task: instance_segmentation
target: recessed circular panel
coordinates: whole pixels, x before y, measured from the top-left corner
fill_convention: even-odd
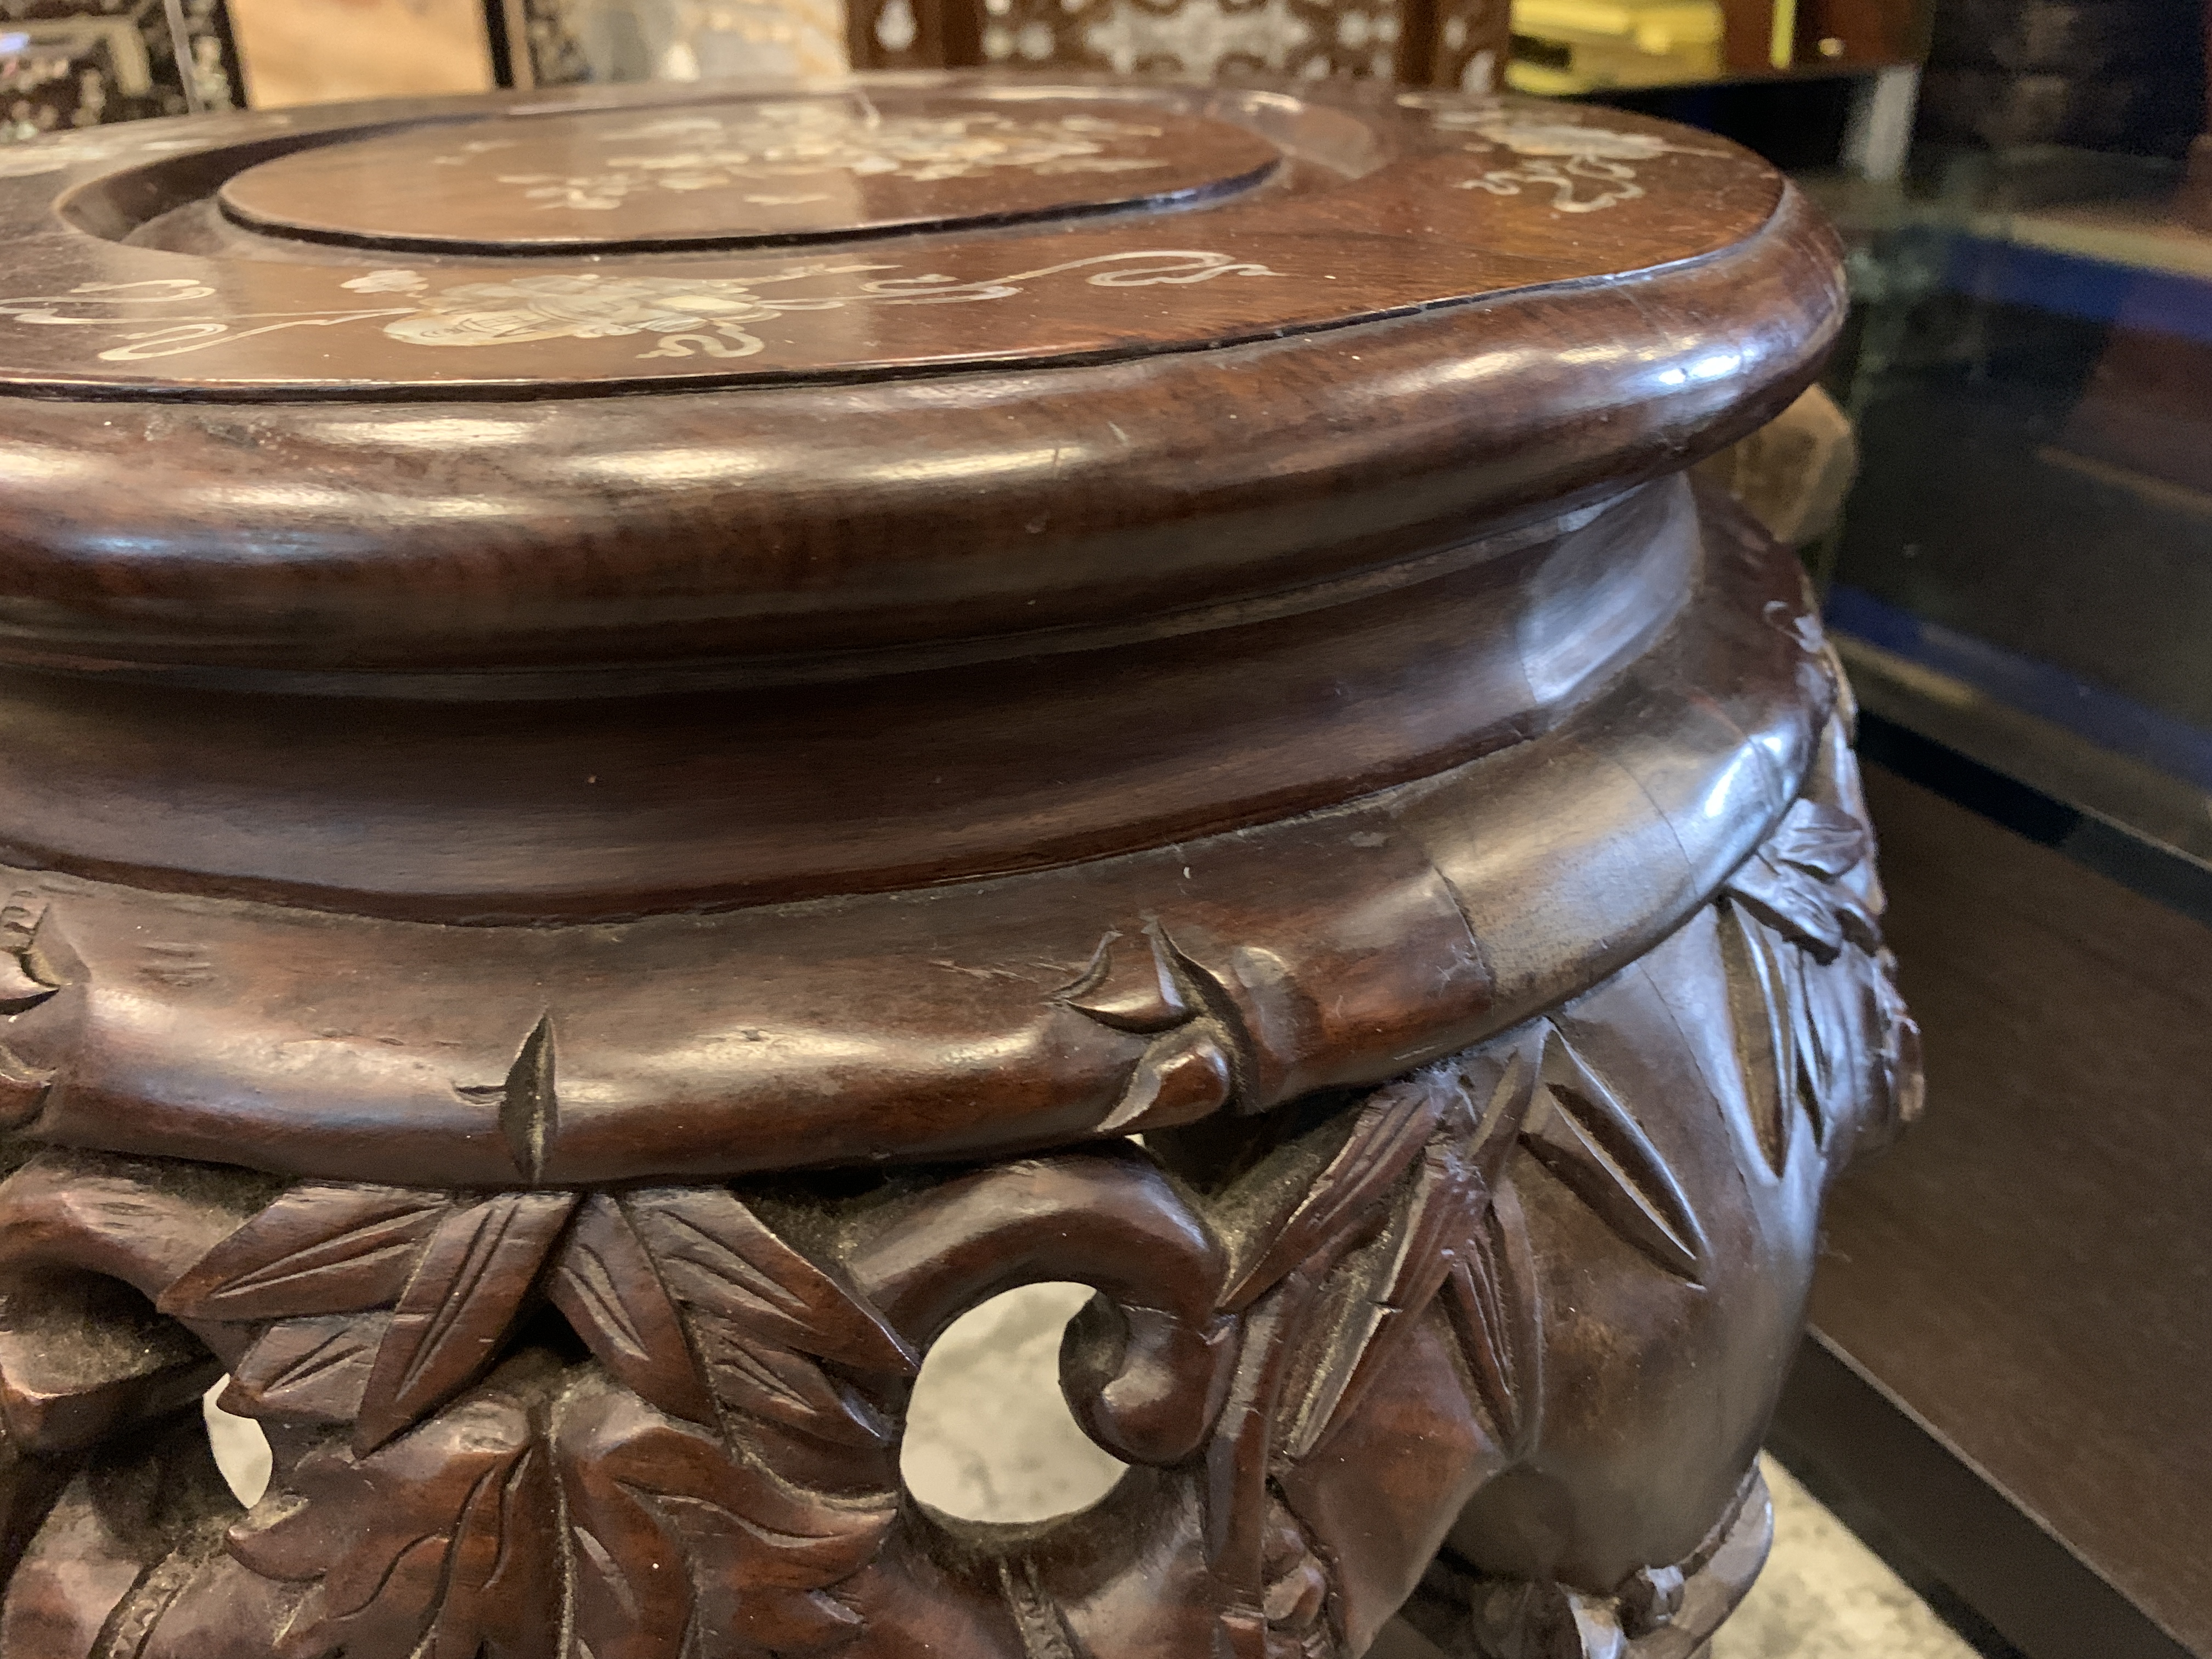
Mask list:
[[[1260,180],[1279,161],[1278,149],[1244,128],[1131,101],[1091,99],[913,100],[851,94],[440,125],[301,151],[242,171],[221,187],[221,206],[234,219],[265,231],[331,242],[396,249],[566,252],[592,248],[743,245],[831,238],[921,226],[1020,221],[1219,194]]]

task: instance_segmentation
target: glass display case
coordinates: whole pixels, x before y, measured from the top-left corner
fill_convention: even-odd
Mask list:
[[[2124,30],[2128,0],[1995,7],[1947,0],[1946,15],[1989,22],[1977,63],[1940,30],[1911,167],[1888,184],[1830,173],[1804,178],[1847,239],[1856,307],[1827,385],[1856,423],[1863,466],[1839,527],[1809,550],[1834,641],[1854,676],[1904,984],[1927,1030],[1929,1113],[1906,1146],[1838,1189],[1811,1309],[1814,1328],[1779,1420],[1777,1443],[1822,1492],[1917,1570],[1988,1653],[2042,1659],[2198,1659],[2212,1651],[2212,1442],[2196,1405],[2212,1354],[2212,1229],[2202,1203],[2212,1163],[2203,1126],[2212,1046],[2212,237],[2187,161],[2200,88],[2196,18],[2169,6],[2157,35]]]
[[[1832,621],[1850,642],[1869,696],[1974,757],[2194,861],[2212,859],[2212,235],[2191,228],[2179,204],[2177,160],[2050,149],[1938,153],[1900,185],[1827,181],[1824,202],[1850,239],[1857,304],[1852,331],[1831,370],[1832,389],[1858,425],[1865,466],[1843,526],[1817,555]]]

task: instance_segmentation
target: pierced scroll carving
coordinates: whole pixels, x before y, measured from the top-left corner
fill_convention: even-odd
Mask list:
[[[35,1146],[0,1186],[0,1537],[11,1553],[0,1644],[40,1659],[763,1659],[939,1642],[1008,1659],[1110,1659],[1189,1646],[1249,1659],[1335,1659],[1360,1651],[1398,1607],[1456,1659],[1623,1659],[1694,1646],[1747,1584],[1764,1548],[1765,1498],[1730,1462],[1756,1437],[1776,1334],[1737,1310],[1808,1272],[1818,1190],[1838,1160],[1917,1107],[1912,1030],[1894,994],[1850,753],[1835,730],[1804,796],[1710,905],[1644,958],[1562,1006],[1381,1087],[1239,1110],[1244,1038],[1220,982],[1155,918],[1115,927],[1052,1005],[1146,1043],[1123,1102],[1089,1142],[998,1163],[618,1187],[447,1190],[295,1178]],[[1133,1468],[1091,1511],[1034,1528],[995,1530],[926,1513],[902,1494],[897,1459],[908,1393],[928,1346],[961,1313],[1020,1283],[1070,1279],[1095,1288],[1062,1343],[1062,1383],[1083,1430]],[[556,1127],[555,1026],[536,1022],[502,1082],[473,1086],[527,1178]],[[241,1512],[190,1432],[197,1394],[227,1370],[226,1407],[265,1426],[276,1468],[266,1496]],[[80,976],[56,917],[16,909],[6,917],[14,1018],[37,1020]],[[1686,1447],[1680,1498],[1624,1516],[1603,1472],[1621,1443]],[[1544,1468],[1563,1546],[1541,1571],[1517,1552],[1521,1472]],[[1713,1367],[1755,1382],[1714,1421]],[[1624,1406],[1612,1367],[1638,1378]]]

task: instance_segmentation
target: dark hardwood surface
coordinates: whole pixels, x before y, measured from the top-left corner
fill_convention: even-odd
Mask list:
[[[1917,1107],[1916,1035],[1894,984],[1839,676],[1797,560],[1683,470],[1791,399],[1817,369],[1844,305],[1835,240],[1770,168],[1701,136],[1601,112],[1374,88],[1242,90],[936,76],[781,91],[665,88],[332,110],[59,139],[0,152],[0,227],[25,286],[0,302],[0,1641],[6,1659],[1356,1659],[1418,1589],[1400,1632],[1460,1659],[1688,1659],[1745,1593],[1771,1537],[1754,1454],[1787,1370],[1831,1178]],[[946,1325],[1006,1288],[1074,1279],[1097,1292],[1062,1343],[1062,1388],[1085,1431],[1130,1473],[1091,1510],[1012,1530],[924,1510],[899,1477],[908,1390]],[[266,1425],[271,1487],[243,1510],[210,1462],[194,1401],[222,1374],[230,1405]]]
[[[521,276],[514,265],[465,259],[441,264],[412,287],[361,254],[314,266],[281,258],[211,259],[160,246],[176,216],[238,174],[304,147],[370,136],[365,129],[485,118],[484,99],[329,107],[200,124],[180,138],[152,125],[123,141],[45,140],[63,178],[21,175],[40,158],[12,158],[0,210],[24,289],[0,299],[9,325],[0,378],[26,384],[168,384],[194,391],[498,387],[737,379],[1201,347],[1672,264],[1755,240],[1786,189],[1771,170],[1735,147],[1628,115],[1322,86],[1299,97],[1166,88],[1136,97],[1110,86],[1091,95],[1097,118],[1130,122],[1148,104],[1267,127],[1314,163],[1283,192],[1239,192],[1170,228],[1147,213],[937,239],[924,246],[879,246],[829,262],[749,258],[623,269],[550,260],[532,265],[523,293],[488,292]],[[849,90],[821,90],[848,149],[810,176],[748,161],[740,177],[849,180],[872,160],[905,161],[908,178],[907,216],[925,226],[972,215],[975,195],[957,173],[1028,172],[963,156],[960,137],[939,131],[896,153],[869,119],[921,121],[1000,104],[1020,123],[1035,90],[944,76],[916,88],[886,86],[857,112]],[[726,242],[756,242],[780,216],[734,191],[668,191],[669,172],[632,169],[641,203],[674,193]],[[547,222],[592,250],[615,251],[648,232],[644,204],[597,210],[560,202]],[[500,233],[433,184],[382,231],[445,240]],[[510,129],[605,103],[606,94],[507,94]],[[764,98],[664,90],[660,102],[740,119]],[[1224,136],[1233,173],[1262,159],[1248,142]],[[729,319],[764,325],[757,337],[717,331]],[[1763,244],[1770,264],[1791,258],[1785,237]],[[1062,111],[1085,100],[1081,86],[1059,87]],[[1034,124],[1066,137],[1066,114]],[[614,299],[586,291],[627,282]]]
[[[216,192],[222,212],[253,228],[354,246],[465,253],[568,252],[799,241],[1060,217],[1118,208],[1178,206],[1257,185],[1287,161],[1282,152],[1251,130],[1121,98],[915,98],[889,89],[854,98],[803,98],[415,127],[301,150],[246,168]]]
[[[42,706],[66,726],[42,763],[27,738],[19,818],[58,807],[26,905],[68,902],[44,949],[82,964],[88,987],[27,1013],[9,1039],[21,1067],[71,1079],[40,1096],[55,1133],[98,1140],[120,1109],[143,1146],[179,1157],[226,1158],[241,1140],[281,1168],[501,1181],[513,1163],[473,1090],[497,1085],[547,1008],[557,1009],[568,1108],[547,1177],[616,1179],[771,1166],[805,1147],[925,1158],[1022,1148],[1109,1120],[1153,1088],[1164,1109],[1211,1109],[1231,1083],[1256,1103],[1364,1084],[1508,1027],[1626,963],[1674,930],[1771,830],[1815,754],[1830,679],[1807,639],[1795,568],[1717,537],[1695,564],[1710,594],[1540,735],[1500,730],[1490,754],[1312,814],[1013,876],[872,893],[864,859],[900,837],[969,830],[968,795],[876,793],[878,760],[838,764],[870,710],[842,729],[763,723],[763,757],[781,733],[798,752],[781,799],[738,764],[726,793],[705,769],[714,734],[743,735],[714,697],[691,750],[662,746],[677,708],[633,699],[603,706],[296,706],[228,694],[159,697],[176,721],[150,731],[136,689],[16,684],[27,727]],[[1234,1014],[1216,1042],[1089,1018],[1055,1000],[1097,963],[1150,961],[1144,918],[1171,915],[1175,950],[1216,963],[1209,997]],[[1322,662],[1317,681],[1274,716],[1343,769],[1368,741]],[[1166,703],[1131,728],[1159,791],[1207,785],[1220,763],[1176,763]],[[812,902],[732,908],[769,873],[811,867]],[[1048,861],[1010,837],[1048,827],[1034,793],[1012,798],[999,857]],[[558,734],[538,781],[496,757],[531,738],[535,720]],[[664,911],[599,927],[425,926],[423,920],[545,922]],[[136,886],[88,883],[65,872],[104,875],[127,832]],[[949,745],[922,750],[956,780],[976,758]],[[207,1086],[242,1064],[264,1082],[243,1091]],[[1010,782],[1043,763],[1040,745],[1001,768]],[[239,890],[311,909],[211,901]],[[353,1013],[332,1024],[324,989],[338,986]]]
[[[1837,1361],[1815,1354],[1783,1412],[1784,1431],[1877,1508],[1936,1573],[2033,1659],[2212,1654],[2212,1420],[2205,1411],[2212,1344],[2212,1138],[2204,1128],[2212,1066],[2212,931],[1879,768],[1868,776],[1905,987],[1925,1029],[1929,1111],[1903,1144],[1842,1182],[1832,1199],[1810,1316]],[[1929,1443],[1892,1413],[1919,1419]]]
[[[1624,670],[1644,692],[1637,722],[1676,734],[1667,747],[1676,770],[1729,779],[1752,733],[1783,761],[1802,751],[1795,595],[1768,570],[1684,601],[1711,559],[1742,569],[1726,546],[1708,554],[1680,482],[1647,487],[1565,533],[1511,540],[1366,598],[1093,649],[846,680],[562,703],[362,699],[334,722],[325,699],[21,675],[9,678],[16,738],[1,760],[0,843],[84,874],[136,872],[156,885],[281,896],[368,912],[481,920],[599,915],[819,897],[1012,872],[1224,831],[1427,777],[1573,725],[1613,737]],[[1701,867],[1717,836],[1734,848],[1742,829],[1724,816],[1691,817],[1679,843]],[[1717,656],[1731,663],[1725,724],[1710,718],[1699,674]],[[375,814],[373,836],[300,802],[350,799]],[[1758,781],[1780,810],[1779,779],[1763,769]],[[365,765],[381,754],[409,757],[402,770]],[[1658,789],[1670,816],[1681,792]]]

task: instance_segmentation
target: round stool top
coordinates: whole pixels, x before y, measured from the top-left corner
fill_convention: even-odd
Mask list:
[[[1841,300],[1829,237],[1773,170],[1721,140],[1608,111],[1358,87],[1251,91],[944,75],[759,92],[663,87],[349,106],[161,122],[35,141],[0,152],[0,232],[10,251],[0,334],[0,661],[207,677],[287,676],[335,689],[506,697],[710,674],[819,678],[856,653],[1016,651],[1334,580],[1613,494],[1733,438],[1803,383],[1837,324]]]
[[[0,1116],[32,1110],[59,1141],[371,1180],[554,1183],[700,1176],[836,1158],[958,1157],[1177,1124],[1395,1077],[1586,990],[1679,927],[1781,822],[1814,769],[1833,687],[1797,563],[1672,475],[1778,410],[1811,377],[1844,307],[1834,241],[1776,173],[1718,140],[1606,111],[1347,88],[1247,91],[944,76],[760,94],[664,87],[234,115],[41,140],[0,150],[0,967],[20,965],[0,1030]]]
[[[1109,101],[1078,96],[1032,100],[949,96],[921,99],[867,94],[739,102],[419,126],[294,152],[242,170],[215,192],[222,212],[253,229],[354,246],[495,255],[761,246],[1056,218],[1119,208],[1177,204],[1257,185],[1280,165],[1283,153],[1245,126],[1153,107],[1118,112]]]

